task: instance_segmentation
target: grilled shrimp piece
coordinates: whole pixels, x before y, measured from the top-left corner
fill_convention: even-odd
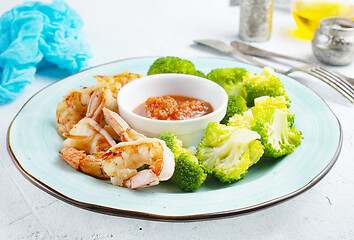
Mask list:
[[[120,115],[106,108],[103,108],[103,112],[106,123],[120,136],[122,142],[126,142],[133,141],[143,138],[147,137],[137,132],[133,129],[131,129],[129,125],[120,117]]]
[[[96,90],[91,96],[88,106],[88,110],[85,117],[78,122],[69,132],[67,135],[68,138],[64,141],[64,147],[71,147],[75,148],[79,150],[84,150],[88,154],[92,154],[107,151],[111,147],[115,145],[116,143],[113,138],[109,135],[105,129],[100,126],[97,122],[102,118],[102,109],[104,105],[105,101],[104,94],[101,90]]]
[[[70,90],[63,98],[58,104],[56,111],[57,125],[60,134],[66,137],[69,133],[69,132],[81,119],[85,117],[90,99],[92,93],[100,89],[103,91],[103,96],[105,100],[104,106],[108,108],[113,111],[117,111],[118,108],[116,99],[119,89],[127,83],[137,78],[141,78],[140,74],[129,73],[129,71],[125,71],[125,72],[110,76],[104,75],[95,76],[97,83],[91,86],[78,89]]]
[[[118,114],[103,107],[103,110],[106,122],[114,129],[124,142],[121,142],[109,148],[107,152],[103,153],[99,148],[93,148],[92,146],[106,147],[109,145],[95,144],[98,142],[91,139],[105,139],[107,144],[111,144],[115,141],[106,136],[106,131],[102,128],[91,117],[86,117],[79,122],[70,132],[70,138],[64,141],[65,146],[60,153],[63,159],[67,162],[74,168],[92,176],[102,178],[110,177],[112,184],[133,189],[155,185],[162,181],[168,180],[173,175],[175,163],[173,154],[164,141],[154,138],[148,138],[132,129],[129,126]],[[102,104],[97,104],[96,99],[100,99],[98,91],[98,96],[92,95],[89,108],[95,105],[87,116],[94,116],[99,120],[100,114],[98,110]],[[149,165],[149,169],[137,170],[145,165]],[[74,142],[75,147],[68,144]],[[86,155],[85,151],[91,154]]]
[[[133,189],[155,185],[172,177],[175,165],[174,156],[170,149],[166,146],[165,142],[156,138],[148,138],[132,129],[129,126],[118,114],[107,109],[103,108],[104,115],[107,123],[120,135],[122,141],[109,149],[105,155],[102,165],[104,170],[111,178],[112,184]],[[149,165],[149,168],[138,172],[138,169],[145,165]]]
[[[80,171],[91,176],[93,176],[99,178],[104,178],[106,179],[110,177],[104,172],[104,171],[102,167],[102,158],[104,153],[98,153],[90,155],[88,155],[84,152],[72,147],[65,147],[61,150],[60,154],[63,159],[71,166],[78,171]]]
[[[64,142],[64,147],[60,152],[61,157],[71,166],[75,169],[83,172],[89,175],[100,178],[110,178],[102,169],[102,157],[108,149],[117,144],[108,133],[97,123],[102,117],[102,110],[104,103],[104,98],[102,90],[97,90],[91,95],[86,116],[82,119],[71,129],[67,135],[68,137]]]
[[[170,150],[166,145],[164,141],[153,138],[142,138],[135,141],[119,143],[108,150],[104,157],[102,164],[104,170],[111,178],[112,185],[123,186],[128,188],[135,189],[143,187],[155,185],[162,181],[168,180],[173,175],[174,169],[174,156]],[[145,165],[149,165],[149,168],[138,172],[138,169]]]
[[[102,83],[98,83],[89,87],[85,87],[80,89],[76,89],[69,91],[59,103],[56,110],[57,126],[60,134],[66,137],[68,136],[70,131],[80,120],[86,116],[86,114],[91,96],[94,92],[100,89],[103,93],[105,101],[104,106],[105,106],[113,110],[117,110],[117,104],[116,100],[112,96],[110,90]]]
[[[113,75],[95,75],[94,77],[97,81],[99,83],[103,83],[111,89],[112,95],[116,100],[117,96],[117,95],[121,87],[135,79],[142,77],[142,74],[130,73],[129,70],[125,70],[124,72]]]

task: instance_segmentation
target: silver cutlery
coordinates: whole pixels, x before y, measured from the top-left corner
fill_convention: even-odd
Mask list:
[[[290,60],[304,63],[314,65],[312,62],[305,59],[297,58],[298,57],[289,56],[269,51],[261,49],[241,42],[235,41],[231,41],[231,45],[236,48],[240,51],[245,54],[263,58],[273,58],[271,57],[282,58],[288,60]],[[332,72],[351,84],[352,85],[354,85],[354,78],[347,77],[340,73],[331,70],[325,69],[323,70]]]
[[[265,58],[269,58],[273,57],[286,59],[304,63],[308,65],[299,67],[295,67],[290,69],[286,71],[279,71],[283,73],[283,74],[288,75],[293,72],[298,71],[302,71],[322,80],[340,92],[352,102],[353,102],[354,90],[354,79],[343,75],[339,73],[325,68],[318,64],[314,64],[307,60],[291,56],[288,56],[260,49],[247,44],[236,41],[231,42],[231,44],[235,48],[236,48],[243,53],[249,55]]]
[[[281,54],[276,53],[261,49],[255,47],[241,42],[236,41],[232,41],[230,45],[234,47],[245,54],[259,57],[264,58],[276,57],[294,61],[301,62],[307,64],[311,64],[311,62],[307,60],[291,56],[288,56]]]
[[[350,78],[344,81],[344,76],[333,71],[324,68],[320,65],[313,64],[306,60],[307,65],[299,67],[290,68],[289,70],[284,70],[273,67],[259,61],[248,55],[241,50],[237,47],[230,45],[218,40],[196,40],[193,42],[203,45],[207,46],[229,55],[233,57],[237,56],[242,58],[255,65],[261,67],[271,67],[277,72],[286,75],[296,71],[300,71],[311,75],[321,80],[329,85],[338,91],[350,101],[354,104],[354,89],[350,82]],[[292,60],[303,62],[303,60],[298,58],[292,57],[288,58],[288,56],[277,54],[270,53],[268,56],[267,52],[258,51],[259,52],[263,52],[255,56],[264,57],[271,57],[271,55],[275,57],[287,57],[287,59]]]
[[[265,67],[269,66],[265,64],[261,62],[260,62],[248,55],[243,53],[236,48],[230,45],[218,40],[194,40],[195,43],[210,47],[211,48],[215,49],[223,53],[230,55],[239,59],[237,56],[238,56],[250,62],[259,67]],[[282,73],[283,71],[279,69],[274,68],[277,72]]]

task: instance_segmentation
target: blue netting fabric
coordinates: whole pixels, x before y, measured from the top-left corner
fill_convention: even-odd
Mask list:
[[[2,15],[0,19],[0,104],[6,103],[17,97],[23,88],[34,80],[34,76],[38,68],[56,65],[59,68],[69,70],[72,74],[88,67],[88,59],[91,57],[89,49],[82,32],[83,23],[79,15],[62,0],[55,0],[50,4],[46,4],[39,2],[27,2],[22,5],[16,7]]]

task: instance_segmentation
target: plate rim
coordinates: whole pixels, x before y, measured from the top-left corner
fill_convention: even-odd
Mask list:
[[[336,162],[340,154],[343,143],[343,134],[342,127],[339,120],[335,114],[325,101],[315,92],[300,82],[292,78],[291,79],[297,82],[319,97],[319,98],[333,115],[337,121],[339,129],[339,142],[334,155],[327,165],[314,177],[310,181],[294,191],[289,193],[269,200],[264,202],[249,206],[232,210],[188,215],[176,216],[156,214],[137,211],[127,210],[115,208],[79,201],[69,197],[49,186],[26,171],[21,165],[11,147],[10,140],[10,134],[13,123],[21,112],[30,101],[38,94],[51,86],[67,79],[73,76],[92,69],[107,65],[129,60],[149,58],[157,58],[161,56],[143,56],[141,57],[136,57],[126,58],[105,63],[91,67],[54,82],[46,86],[38,91],[28,99],[13,118],[8,128],[6,142],[8,152],[15,166],[26,179],[34,185],[45,192],[58,199],[71,205],[87,210],[99,213],[116,216],[161,221],[195,221],[216,219],[243,215],[271,207],[297,196],[308,190],[318,183],[332,168]],[[200,59],[204,58],[226,60],[230,61],[230,59],[221,57],[188,57],[189,58]],[[250,64],[241,62],[243,64],[255,67],[257,67]]]

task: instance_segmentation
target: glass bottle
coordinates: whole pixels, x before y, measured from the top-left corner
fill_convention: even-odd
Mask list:
[[[350,18],[354,20],[354,0],[292,0],[291,5],[291,11],[293,15],[298,28],[298,29],[295,33],[295,35],[301,38],[311,40],[316,30],[320,24],[321,19],[328,17],[341,17]]]

